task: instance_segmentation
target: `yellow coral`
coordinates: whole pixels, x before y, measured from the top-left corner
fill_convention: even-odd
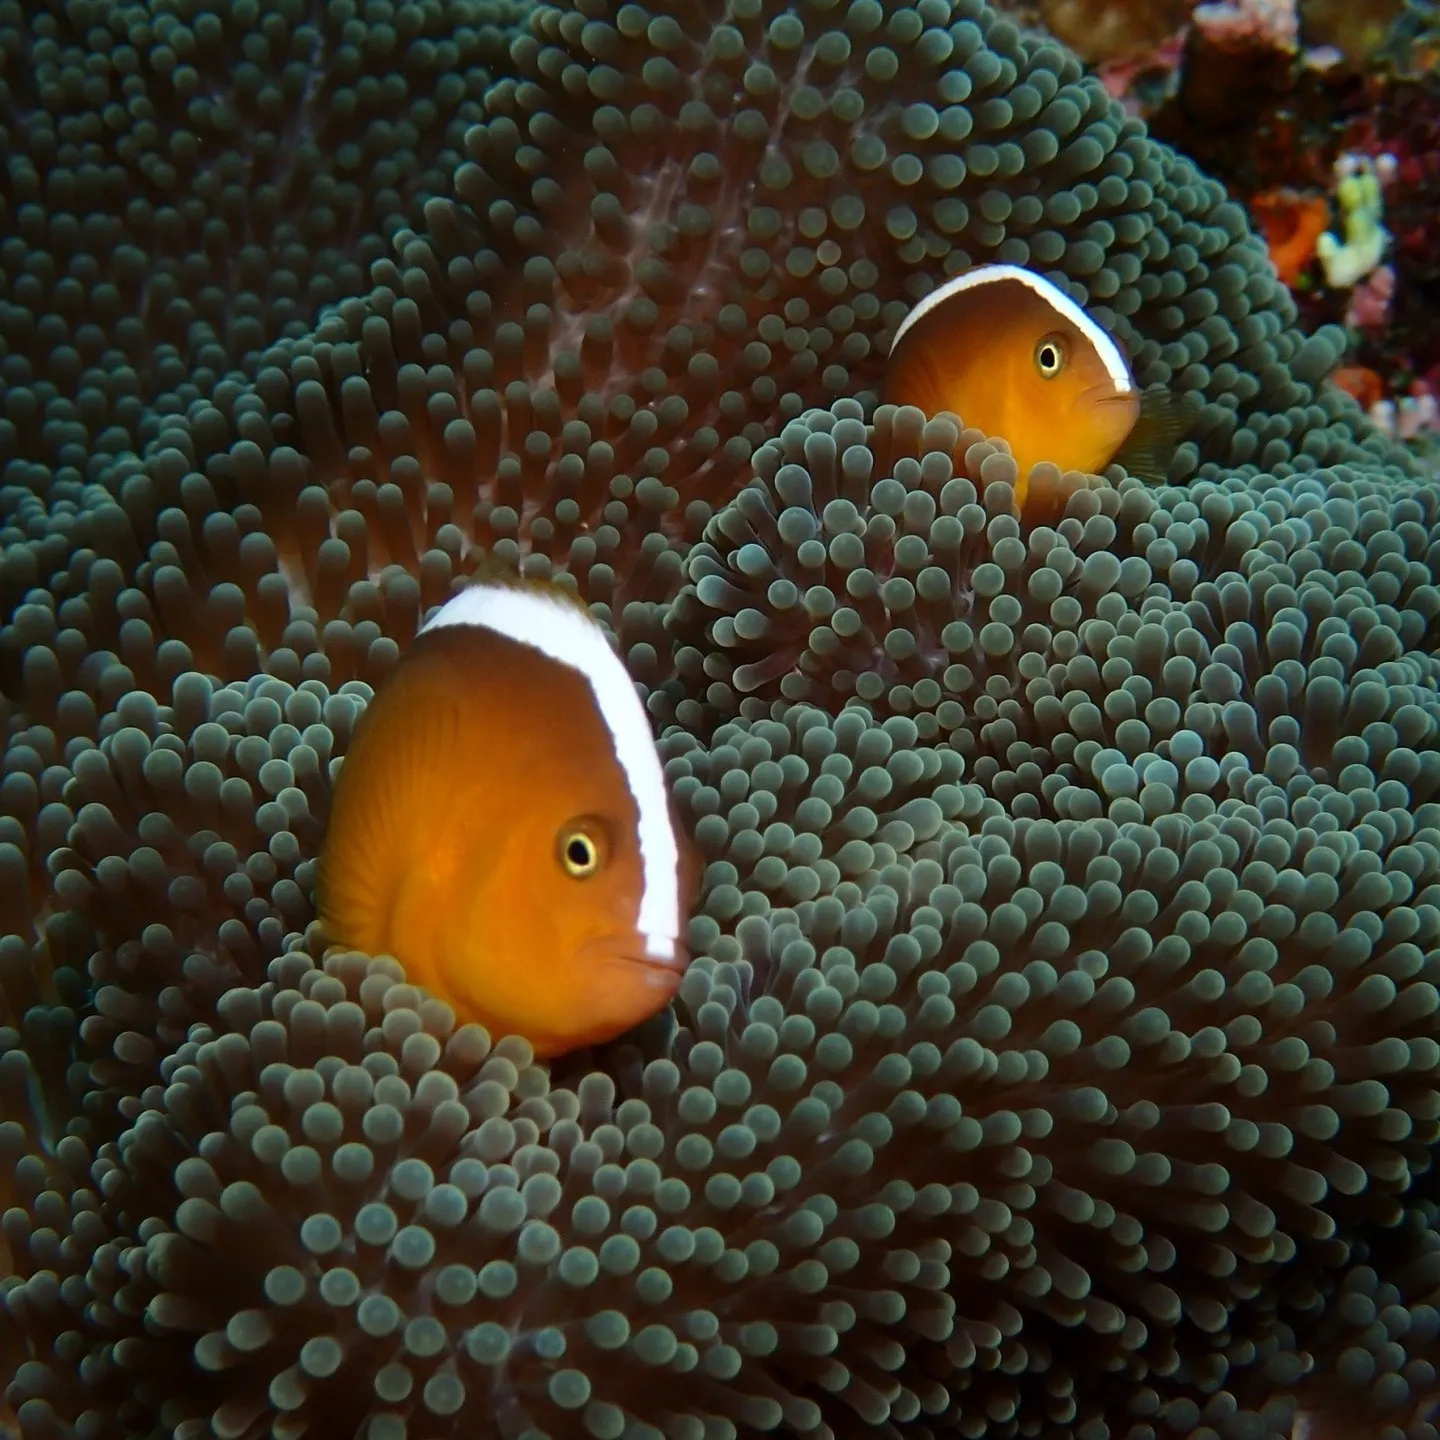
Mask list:
[[[1336,197],[1342,216],[1343,238],[1327,230],[1316,242],[1316,253],[1325,271],[1327,283],[1334,289],[1351,288],[1377,266],[1384,256],[1390,237],[1382,222],[1383,206],[1382,176],[1393,161],[1387,155],[1378,162],[1367,156],[1345,154],[1336,163],[1337,182]]]

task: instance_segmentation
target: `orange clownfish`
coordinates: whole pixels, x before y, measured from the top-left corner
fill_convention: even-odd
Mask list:
[[[675,993],[683,971],[689,855],[681,850],[648,717],[630,677],[605,634],[577,601],[556,588],[486,581],[460,592],[429,620],[367,708],[337,778],[319,877],[319,913],[330,939],[366,952],[393,954],[416,982],[495,1035],[521,1034],[542,1058],[612,1038],[663,1008]]]
[[[1165,390],[1140,391],[1115,340],[1078,305],[1043,276],[1019,266],[998,264],[973,268],[939,286],[914,307],[894,333],[883,397],[889,403],[914,406],[931,415],[947,410],[958,414],[966,425],[1008,440],[1018,469],[1016,500],[1023,509],[1032,465],[1049,460],[1061,469],[1095,473],[1117,458],[1132,476],[1162,480],[1182,426],[1178,410]]]

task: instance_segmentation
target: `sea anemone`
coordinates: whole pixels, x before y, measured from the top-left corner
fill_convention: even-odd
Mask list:
[[[1236,751],[1239,738],[1221,712],[1233,700],[1261,735],[1277,719],[1300,742],[1293,702],[1309,685],[1297,674],[1279,682],[1281,661],[1326,654],[1317,619],[1330,611],[1328,570],[1358,514],[1430,514],[1433,499],[1387,501],[1349,470],[1298,475],[1257,488],[1236,483],[1153,489],[1128,480],[1118,488],[1079,475],[1048,477],[1064,509],[1024,534],[1013,500],[1014,463],[1001,448],[944,420],[882,406],[868,428],[843,400],[792,423],[754,459],[758,478],[712,523],[685,563],[689,582],[670,611],[679,679],[664,688],[678,722],[702,732],[717,714],[759,717],[797,700],[913,716],[927,742],[941,736],[1013,804],[1018,764],[1033,791],[1087,739],[1138,756],[1190,724],[1215,737],[1217,761]],[[1404,564],[1353,543],[1343,562],[1386,618],[1365,626],[1365,667],[1400,658],[1430,636],[1435,592],[1417,525]],[[1282,587],[1259,608],[1229,587],[1248,566],[1245,594],[1271,564]],[[1304,765],[1317,779],[1331,744],[1328,732],[1304,743]],[[953,474],[951,456],[963,450],[963,473]],[[1243,558],[1258,548],[1268,565]]]
[[[7,616],[32,587],[49,588],[62,601],[82,586],[87,550],[135,561],[132,536],[117,531],[107,504],[145,484],[142,456],[197,403],[242,393],[270,345],[308,335],[321,310],[367,286],[369,267],[389,251],[392,232],[420,220],[424,201],[449,182],[465,131],[483,115],[483,98],[507,56],[507,34],[524,9],[519,0],[440,0],[427,6],[339,1],[310,13],[286,0],[251,0],[211,9],[155,3],[21,4],[0,5],[9,158],[0,181],[6,224],[0,252],[3,405],[0,409],[0,519],[5,545],[0,607]]]
[[[1331,335],[1304,340],[1240,208],[1182,159],[1150,141],[1058,47],[1032,44],[974,0],[893,10],[859,0],[844,14],[777,7],[720,24],[697,12],[651,20],[628,8],[609,20],[544,5],[509,56],[515,76],[491,87],[448,198],[427,202],[421,225],[397,229],[368,298],[343,301],[314,332],[263,358],[251,390],[227,383],[163,406],[143,461],[118,464],[65,529],[130,575],[161,540],[210,562],[206,537],[186,532],[212,514],[258,509],[288,588],[325,623],[357,613],[348,588],[384,583],[386,564],[423,568],[440,586],[469,567],[474,548],[509,550],[535,567],[566,569],[606,603],[663,599],[685,547],[745,477],[749,454],[775,424],[850,390],[863,399],[877,383],[889,335],[911,302],[944,275],[988,259],[1034,264],[1081,301],[1129,348],[1139,380],[1192,394],[1198,438],[1179,447],[1170,478],[1218,477],[1226,466],[1326,463],[1358,456],[1355,412],[1316,409],[1316,385],[1343,348]],[[678,548],[652,585],[648,543]],[[71,544],[56,536],[51,572],[67,561]],[[40,570],[15,576],[17,601]]]
[[[1117,110],[1071,55],[1028,39],[976,0],[686,6],[667,14],[587,0],[535,6],[503,52],[443,194],[416,189],[370,282],[218,379],[177,355],[114,453],[69,430],[53,477],[24,426],[7,478],[1,678],[9,707],[0,795],[0,1165],[6,1197],[0,1343],[24,1440],[369,1433],[722,1437],[774,1428],[817,1437],[881,1426],[966,1435],[1284,1435],[1317,1400],[1316,1360],[1378,1387],[1365,1404],[1426,1440],[1427,1267],[1440,912],[1438,491],[1326,380],[1344,346],[1334,329],[1307,338],[1239,204]],[[609,625],[649,703],[678,814],[706,865],[675,1012],[602,1053],[536,1067],[524,1045],[461,1023],[384,958],[330,949],[312,917],[332,777],[364,706],[427,614],[484,560],[554,577]],[[1125,342],[1141,380],[1187,392],[1191,428],[1164,485],[1045,472],[1054,514],[1021,525],[1004,439],[874,403],[890,332],[936,279],[991,258],[1042,268]],[[432,24],[468,44],[482,13],[400,6],[373,37]],[[33,23],[45,62],[62,17]]]
[[[694,933],[709,945],[682,987],[680,1037],[624,1087],[598,1073],[557,1091],[513,1041],[498,1045],[407,985],[392,962],[293,953],[273,962],[265,985],[229,991],[213,1026],[193,1030],[118,1141],[7,1216],[6,1235],[31,1277],[6,1297],[36,1350],[9,1388],[25,1433],[135,1434],[162,1414],[168,1428],[234,1434],[319,1420],[339,1434],[415,1425],[459,1434],[486,1416],[499,1432],[620,1433],[629,1425],[815,1430],[828,1420],[1011,1418],[1023,1427],[1185,1414],[1194,1394],[1224,1392],[1231,1367],[1283,1366],[1270,1319],[1296,1274],[1334,1250],[1335,1227],[1391,1218],[1412,1169],[1428,1164],[1435,989],[1418,978],[1436,924],[1380,895],[1422,893],[1440,877],[1440,846],[1382,786],[1368,815],[1382,851],[1291,847],[1328,811],[1233,779],[1226,810],[1200,823],[1014,822],[999,812],[943,834],[792,907],[731,906],[714,885]],[[724,797],[743,834],[769,773],[817,766],[846,786],[831,759],[883,732],[810,712],[811,725],[736,727],[690,775]]]

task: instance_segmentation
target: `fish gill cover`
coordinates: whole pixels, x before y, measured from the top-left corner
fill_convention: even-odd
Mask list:
[[[1285,1436],[1310,1413],[1432,1440],[1440,1233],[1430,1166],[1440,1109],[1440,749],[1436,742],[1437,489],[1325,379],[1344,338],[1305,335],[1239,205],[1117,109],[1072,57],[971,0],[682,6],[279,3],[0,6],[7,126],[0,358],[6,750],[0,797],[1,1360],[24,1438],[475,1435],[715,1440],[770,1430],[805,1436]],[[333,770],[375,685],[483,550],[574,588],[612,630],[647,697],[679,812],[707,863],[676,1015],[590,1061],[540,1068],[523,1043],[460,1024],[387,959],[325,950],[310,904]],[[873,405],[890,332],[929,284],[988,259],[1044,269],[1126,344],[1140,380],[1185,393],[1194,421],[1165,486],[1071,475],[1051,524],[1021,523],[1005,449],[950,419]]]

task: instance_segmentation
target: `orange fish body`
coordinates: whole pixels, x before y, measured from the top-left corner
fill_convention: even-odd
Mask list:
[[[393,954],[415,982],[494,1034],[522,1034],[542,1057],[611,1038],[658,1011],[673,997],[683,969],[682,860],[648,720],[626,672],[602,631],[569,596],[513,584],[486,584],[464,591],[432,617],[368,707],[338,775],[319,877],[319,911],[330,938],[365,952]]]
[[[1016,499],[1023,509],[1031,467],[1047,460],[1065,469],[1096,473],[1118,454],[1141,415],[1141,395],[1114,340],[1068,297],[1037,273],[1007,264],[974,268],[938,287],[911,311],[894,335],[883,398],[893,404],[914,406],[932,415],[948,409],[988,435],[1006,438],[1018,467]]]

